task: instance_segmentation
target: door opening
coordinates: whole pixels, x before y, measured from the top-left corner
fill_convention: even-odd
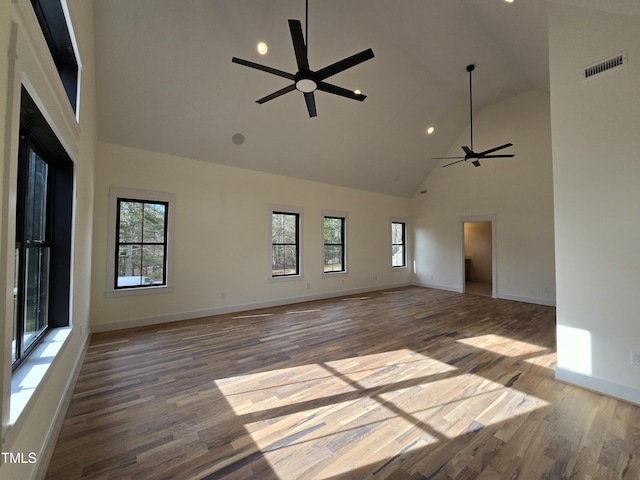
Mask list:
[[[462,219],[461,224],[461,234],[462,238],[461,245],[462,253],[461,292],[497,298],[496,285],[496,266],[495,217],[473,217]]]

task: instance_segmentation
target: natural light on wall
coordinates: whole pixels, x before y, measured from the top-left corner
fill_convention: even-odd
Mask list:
[[[511,387],[518,376],[493,381],[479,374],[460,371],[454,366],[408,349],[390,351],[215,380],[216,384],[246,428],[248,435],[233,441],[233,452],[228,464],[260,452],[277,475],[286,473],[280,469],[304,472],[316,463],[323,463],[322,468],[314,472],[314,478],[325,480],[337,478],[366,466],[378,465],[378,472],[399,455],[428,447],[510,419],[549,405],[545,401]],[[469,338],[466,343],[485,348],[501,344],[502,338],[494,335]],[[520,342],[519,349],[526,349],[533,358],[540,347]],[[357,444],[345,454],[341,447],[346,443]],[[358,439],[364,436],[368,439],[358,448]],[[510,349],[505,347],[503,355],[509,355]]]
[[[567,326],[558,324],[557,327],[557,364],[558,368],[567,370],[586,375],[592,375],[592,356],[591,333],[587,330]]]

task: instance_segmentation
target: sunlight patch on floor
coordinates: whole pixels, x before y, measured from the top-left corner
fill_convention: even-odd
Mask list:
[[[531,343],[520,341],[494,334],[489,334],[472,337],[457,340],[458,342],[486,350],[496,354],[510,357],[515,356],[522,356],[546,350],[548,348]]]
[[[497,425],[547,406],[547,402],[517,389],[518,374],[508,375],[493,380],[471,372],[458,373],[455,367],[407,349],[391,351],[217,380],[216,383],[237,415],[243,419],[248,434],[232,443],[235,450],[255,445],[277,474],[281,464],[286,464],[286,471],[302,471],[313,468],[315,478],[329,479],[366,466],[377,465],[382,468],[401,454],[481,430],[490,425]],[[515,341],[494,335],[485,335],[463,340],[467,344],[508,356],[512,352],[506,343]],[[517,348],[532,355],[544,348],[518,341]],[[340,452],[348,444],[348,452]],[[367,442],[357,442],[366,436]]]
[[[313,364],[265,372],[261,372],[232,378],[216,380],[216,384],[238,416],[241,415],[306,403],[325,398],[354,391],[347,381],[327,372],[321,365]]]

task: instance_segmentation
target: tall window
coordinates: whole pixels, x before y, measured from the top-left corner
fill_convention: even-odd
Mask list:
[[[324,237],[324,273],[341,272],[346,272],[345,253],[345,218],[341,217],[324,216],[324,223],[323,227]]]
[[[21,125],[17,181],[15,253],[13,338],[12,345],[12,365],[14,369],[21,363],[43,337],[49,328],[69,325],[71,225],[73,190],[73,165],[66,152],[29,95],[23,87],[21,103]]]
[[[114,281],[114,288],[134,288],[163,285],[167,284],[166,272],[167,268],[167,244],[168,202],[132,199],[117,198],[117,222],[116,261]]]
[[[391,263],[392,267],[406,267],[406,223],[393,221],[391,224],[392,261]]]
[[[300,236],[299,232],[300,228],[300,214],[283,212],[273,211],[271,221],[272,264],[271,271],[272,277],[276,277],[295,276],[300,274]]]

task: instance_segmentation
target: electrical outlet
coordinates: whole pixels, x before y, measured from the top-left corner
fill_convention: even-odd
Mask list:
[[[631,349],[631,365],[638,366],[640,366],[640,349]]]
[[[224,291],[223,290],[220,294],[220,299],[225,299],[226,297],[226,292]]]

